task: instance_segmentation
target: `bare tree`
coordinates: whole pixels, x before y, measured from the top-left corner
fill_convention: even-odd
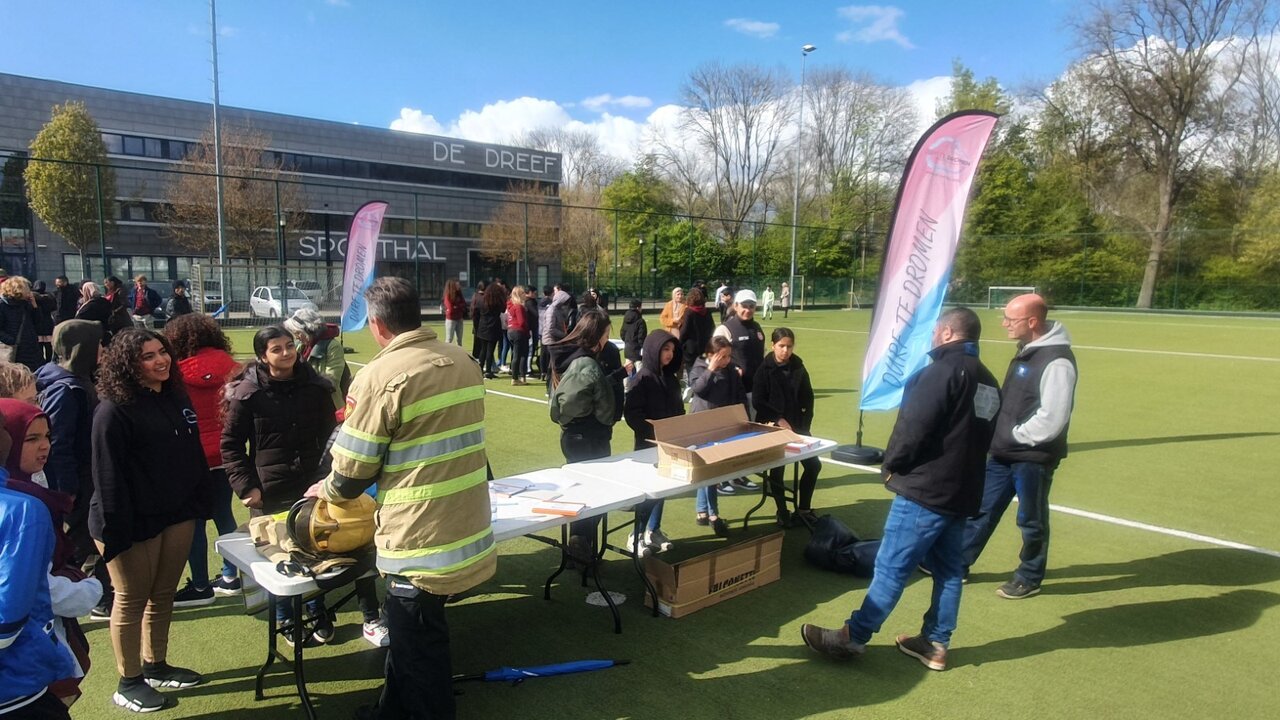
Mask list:
[[[598,186],[606,185],[627,170],[626,162],[607,153],[601,146],[597,136],[585,129],[571,129],[549,126],[529,131],[513,139],[515,145],[543,151],[560,153],[562,157],[562,186],[578,188],[590,185]]]
[[[1244,69],[1232,44],[1255,42],[1264,4],[1258,0],[1095,0],[1090,15],[1077,24],[1078,36],[1089,58],[1084,61],[1097,87],[1111,105],[1122,112],[1114,121],[1125,142],[1127,154],[1153,182],[1151,223],[1144,223],[1150,245],[1136,307],[1151,308],[1162,256],[1170,238],[1176,206],[1189,178],[1198,170],[1212,146],[1229,124],[1228,110]]]
[[[562,210],[554,197],[548,195],[542,186],[535,183],[518,183],[507,190],[507,199],[499,205],[481,230],[480,247],[483,257],[495,261],[533,265],[550,260],[560,254],[560,231]]]
[[[258,258],[275,258],[278,232],[290,233],[304,230],[306,199],[301,185],[281,180],[286,170],[276,154],[267,152],[271,137],[247,126],[222,127],[223,221],[229,255],[248,256],[255,265]],[[182,161],[166,192],[166,203],[159,213],[166,232],[184,247],[211,257],[217,253],[218,239],[213,133],[211,126]]]
[[[793,103],[786,101],[792,85],[783,73],[750,65],[723,66],[709,63],[693,71],[682,88],[684,107],[678,130],[689,138],[689,145],[676,138],[659,138],[658,145],[662,166],[673,173],[676,187],[689,189],[717,216],[722,218],[723,236],[734,241],[744,229],[743,220],[758,212],[770,179],[777,170],[777,159],[783,145],[783,137],[793,118]]]
[[[909,92],[903,88],[879,84],[866,74],[855,75],[846,68],[817,68],[806,85],[806,107],[813,109],[803,137],[804,154],[817,162],[801,162],[801,170],[807,165],[815,165],[813,173],[814,196],[829,198],[840,184],[849,187],[865,187],[875,185],[879,177],[891,168],[900,168],[915,142],[917,117]]]

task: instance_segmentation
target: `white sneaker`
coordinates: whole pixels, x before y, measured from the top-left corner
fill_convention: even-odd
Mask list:
[[[660,553],[669,550],[672,546],[671,542],[659,528],[646,532],[645,538],[646,544],[656,553]]]
[[[635,552],[636,556],[642,558],[647,556],[652,553],[652,549],[647,542],[641,539],[637,546],[637,538],[635,533],[631,533],[627,537],[625,546],[627,550]]]
[[[389,647],[389,631],[384,624],[379,621],[363,622],[363,638],[375,647]]]

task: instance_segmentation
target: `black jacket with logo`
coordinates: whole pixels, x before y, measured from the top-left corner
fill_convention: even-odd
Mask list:
[[[793,354],[786,365],[779,365],[772,353],[765,357],[755,379],[752,403],[756,413],[756,421],[763,423],[774,422],[785,418],[795,432],[808,435],[811,430],[815,400],[811,380],[802,360]]]
[[[930,352],[933,362],[914,375],[906,384],[898,417],[886,449],[882,468],[887,486],[896,493],[934,511],[948,515],[970,517],[980,509],[985,475],[986,455],[993,436],[1000,398],[996,379],[979,359],[976,343],[959,341],[937,347]]]

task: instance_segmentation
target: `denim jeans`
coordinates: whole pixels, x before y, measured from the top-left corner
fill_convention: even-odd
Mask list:
[[[231,491],[224,468],[216,468],[210,471],[214,487],[212,517],[215,527],[219,535],[234,532],[237,527],[233,514],[231,503]],[[200,588],[209,587],[206,526],[205,522],[197,520],[188,560],[191,578],[194,585]],[[236,567],[224,558],[221,573],[224,577],[233,578],[237,575]]]
[[[987,465],[983,499],[980,514],[966,524],[964,538],[964,564],[966,569],[975,563],[982,552],[1015,494],[1019,500],[1016,521],[1021,531],[1023,542],[1020,554],[1020,564],[1013,578],[1035,588],[1041,584],[1045,575],[1049,542],[1049,492],[1055,467],[1037,463],[1023,462],[1007,463],[990,457]]]
[[[700,514],[705,513],[710,516],[718,516],[718,493],[715,485],[699,488],[696,495],[696,512]]]
[[[918,565],[924,562],[933,570],[931,604],[923,619],[921,634],[931,641],[947,646],[956,626],[962,589],[962,563],[961,546],[966,519],[937,513],[900,496],[895,496],[885,523],[883,538],[876,559],[873,579],[861,606],[846,622],[851,641],[864,644],[878,631],[899,600],[907,582]]]
[[[663,512],[664,501],[660,500],[653,502],[646,507],[642,505],[641,512],[642,518],[645,518],[645,527],[647,531],[651,531],[660,529]]]

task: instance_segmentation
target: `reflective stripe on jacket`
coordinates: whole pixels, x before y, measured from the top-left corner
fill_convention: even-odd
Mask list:
[[[322,494],[335,501],[352,497],[374,482],[378,485],[377,564],[381,572],[405,576],[422,589],[438,595],[462,592],[492,577],[496,569],[496,556],[491,526],[484,444],[484,387],[480,368],[458,347],[440,342],[432,330],[424,328],[397,335],[355,378],[349,392],[345,421],[332,448],[333,470],[323,485]]]

